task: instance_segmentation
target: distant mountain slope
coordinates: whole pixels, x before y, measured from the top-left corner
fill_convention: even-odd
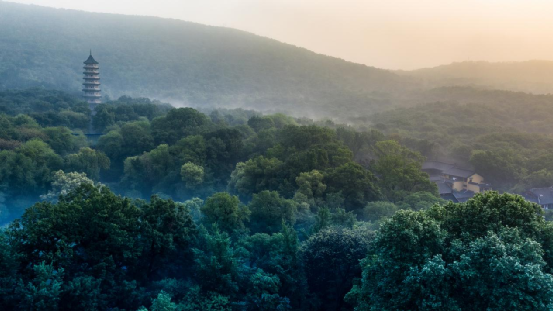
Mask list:
[[[102,87],[105,94],[115,97],[125,94],[150,97],[193,105],[218,105],[228,107],[242,106],[264,110],[277,110],[316,116],[331,116],[362,111],[369,113],[379,111],[390,106],[395,93],[417,87],[415,79],[400,76],[391,72],[316,54],[307,50],[233,29],[206,26],[177,20],[107,14],[100,14],[0,2],[0,89],[40,86],[79,92],[82,75],[82,62],[87,58],[89,49],[100,63]]]
[[[503,62],[499,63],[481,62],[462,62],[411,71],[397,72],[403,75],[410,76],[422,79],[426,86],[436,87],[457,85],[458,86],[478,86],[490,88],[533,93],[538,94],[544,94],[553,93],[553,61],[526,61],[524,62]]]

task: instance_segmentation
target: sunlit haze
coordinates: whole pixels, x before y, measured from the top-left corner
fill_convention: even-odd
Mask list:
[[[306,48],[317,52],[372,66],[393,69],[411,69],[434,66],[458,61],[477,60],[495,61],[552,60],[553,44],[550,39],[553,31],[553,1],[539,0],[464,0],[460,1],[446,0],[430,0],[408,1],[397,0],[377,1],[370,0],[362,1],[334,0],[330,1],[298,0],[293,1],[211,0],[194,1],[172,0],[147,1],[105,0],[88,1],[72,0],[23,0],[14,2],[95,12],[156,16],[179,19],[205,24],[235,28]]]

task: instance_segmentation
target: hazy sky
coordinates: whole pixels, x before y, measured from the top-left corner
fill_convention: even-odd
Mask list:
[[[538,59],[553,60],[553,0],[383,0],[379,1],[321,0],[148,0],[10,0],[8,1],[88,11],[168,17],[206,24],[236,28],[306,48],[321,53],[372,66],[394,69],[410,69],[468,60],[513,61]]]

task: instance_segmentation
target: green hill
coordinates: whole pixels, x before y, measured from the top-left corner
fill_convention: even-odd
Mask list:
[[[122,95],[143,96],[195,106],[217,105],[227,107],[244,107],[293,113],[297,115],[326,116],[344,115],[349,111],[373,113],[389,107],[396,92],[416,87],[414,79],[397,75],[391,72],[320,55],[301,48],[233,29],[208,26],[170,19],[91,13],[0,2],[0,89],[41,86],[73,92],[80,91],[82,64],[91,48],[96,59],[100,62],[102,85],[105,94],[113,98]]]
[[[451,64],[405,72],[397,72],[400,74],[413,77],[419,79],[426,85],[431,87],[442,86],[477,86],[496,89],[525,92],[539,94],[546,94],[553,93],[553,61],[536,61],[512,62],[460,62]]]

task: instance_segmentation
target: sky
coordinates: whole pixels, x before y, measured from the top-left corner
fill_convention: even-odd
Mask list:
[[[553,0],[367,0],[363,1],[341,0],[137,0],[7,0],[14,2],[85,11],[165,17],[211,25],[235,28],[306,48],[315,52],[381,68],[411,70],[462,61],[498,61],[553,60]]]

